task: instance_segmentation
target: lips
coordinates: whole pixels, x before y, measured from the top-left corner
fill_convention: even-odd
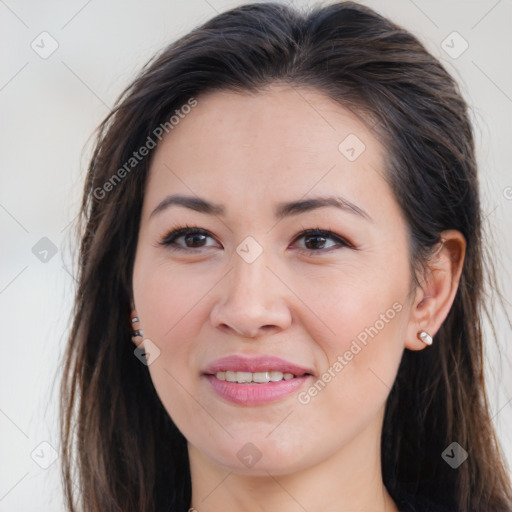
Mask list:
[[[214,361],[204,369],[203,374],[208,375],[214,375],[218,372],[224,372],[228,371],[237,372],[248,372],[252,373],[267,372],[281,372],[284,374],[292,374],[296,377],[306,375],[314,375],[313,369],[301,366],[281,358],[273,356],[268,356],[264,355],[255,357],[245,357],[237,355],[233,355],[224,357]]]

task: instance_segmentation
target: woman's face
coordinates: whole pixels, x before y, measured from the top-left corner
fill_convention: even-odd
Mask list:
[[[385,149],[357,117],[317,91],[274,86],[256,95],[216,92],[197,98],[198,104],[176,124],[155,151],[145,195],[133,276],[134,301],[149,352],[158,355],[148,367],[156,390],[169,415],[187,439],[192,453],[207,463],[245,474],[284,474],[310,467],[329,458],[378,452],[384,407],[406,343],[411,305],[406,223],[383,176]],[[187,226],[202,229],[174,237],[168,236],[172,231]],[[273,380],[266,383],[228,382],[233,379]],[[187,201],[161,203],[171,196],[187,196]],[[302,231],[317,228],[331,233],[300,235]],[[242,358],[216,364],[220,359],[233,356]]]

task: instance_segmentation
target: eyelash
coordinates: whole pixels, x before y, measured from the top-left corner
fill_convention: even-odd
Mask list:
[[[158,244],[171,250],[186,251],[197,251],[202,249],[206,249],[209,247],[201,247],[197,248],[187,247],[181,247],[175,244],[176,239],[189,234],[198,234],[207,236],[213,238],[209,232],[197,226],[187,226],[178,227],[167,233],[158,243]],[[308,236],[319,236],[332,239],[337,242],[339,246],[348,248],[355,249],[354,245],[342,237],[330,231],[317,228],[303,230],[296,235],[293,240],[295,242],[301,238]],[[326,249],[298,249],[309,255],[330,251],[336,247],[330,247]]]

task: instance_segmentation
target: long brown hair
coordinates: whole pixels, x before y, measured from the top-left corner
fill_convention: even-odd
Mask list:
[[[66,350],[61,388],[61,429],[64,490],[69,511],[106,512],[186,511],[190,505],[191,485],[186,439],[174,424],[158,398],[147,369],[134,357],[130,321],[131,280],[145,184],[153,152],[134,163],[132,153],[152,139],[158,126],[170,128],[169,117],[192,99],[214,90],[259,91],[274,81],[314,88],[365,117],[388,151],[386,175],[409,226],[411,270],[423,265],[444,229],[458,229],[467,240],[466,258],[454,303],[431,348],[419,352],[405,351],[387,403],[382,435],[382,470],[384,483],[392,497],[406,510],[446,512],[511,512],[512,490],[492,426],[483,379],[482,326],[485,270],[482,237],[482,222],[472,128],[468,116],[468,108],[451,76],[413,35],[368,8],[349,1],[316,8],[307,13],[277,3],[248,4],[218,15],[172,44],[148,62],[100,126],[85,183],[78,233],[81,239],[77,288],[72,326]],[[454,441],[470,454],[456,470],[449,466],[440,455]]]

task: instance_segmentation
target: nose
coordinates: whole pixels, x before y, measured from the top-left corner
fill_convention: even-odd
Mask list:
[[[292,317],[286,295],[290,291],[267,265],[269,263],[265,251],[254,261],[249,263],[237,254],[234,254],[234,267],[222,281],[217,288],[219,296],[210,313],[210,319],[214,327],[248,338],[253,338],[274,331],[278,332],[287,328],[291,323]]]

